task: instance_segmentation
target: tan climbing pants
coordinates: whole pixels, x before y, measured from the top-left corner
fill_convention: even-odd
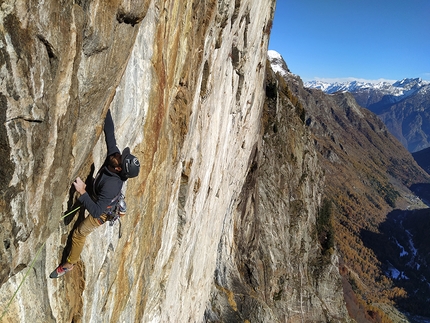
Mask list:
[[[84,219],[74,231],[72,236],[72,240],[70,253],[67,261],[72,264],[76,264],[79,261],[81,252],[82,252],[85,242],[87,236],[96,229],[103,223],[106,221],[106,215],[102,214],[99,218],[94,218],[93,216],[89,215]],[[101,218],[102,222],[99,222]]]

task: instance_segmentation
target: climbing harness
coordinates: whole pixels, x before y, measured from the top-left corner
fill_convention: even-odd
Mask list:
[[[119,237],[120,239],[122,235],[121,230],[122,225],[121,224],[120,218],[125,215],[126,211],[126,203],[124,197],[124,196],[120,191],[119,195],[111,202],[117,202],[114,204],[109,206],[106,212],[107,217],[106,221],[110,221],[109,225],[112,226],[114,225],[117,220],[119,223]]]

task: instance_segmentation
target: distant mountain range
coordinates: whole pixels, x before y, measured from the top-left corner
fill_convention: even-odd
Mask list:
[[[357,81],[338,83],[330,83],[319,81],[306,82],[304,86],[308,88],[319,89],[326,93],[331,94],[339,92],[350,92],[360,106],[367,108],[378,115],[381,120],[385,123],[391,133],[411,152],[415,152],[430,147],[430,83],[419,78],[406,78],[402,80],[393,83],[387,82],[378,82],[374,83]]]
[[[406,78],[400,81],[394,82],[380,81],[382,82],[364,82],[356,81],[331,83],[320,81],[312,81],[303,83],[305,87],[319,89],[329,94],[341,91],[342,92],[351,92],[349,93],[367,91],[377,91],[384,95],[388,95],[397,101],[397,102],[415,94],[420,91],[428,91],[430,83],[419,78]]]

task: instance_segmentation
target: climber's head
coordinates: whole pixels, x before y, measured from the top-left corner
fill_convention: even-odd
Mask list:
[[[118,153],[113,154],[108,157],[108,165],[110,170],[120,175],[123,180],[127,180],[128,178],[132,178],[138,176],[140,168],[140,164],[138,160],[135,156],[130,153],[130,149],[128,147],[123,150],[122,154]]]
[[[109,165],[112,169],[110,170],[116,171],[114,172],[120,173],[122,169],[121,160],[122,160],[121,156],[122,157],[120,153],[117,153],[113,154],[108,157],[108,167]]]
[[[120,175],[124,180],[138,176],[140,169],[140,165],[139,161],[135,156],[130,153],[130,148],[128,147],[123,150],[121,158],[121,168]]]

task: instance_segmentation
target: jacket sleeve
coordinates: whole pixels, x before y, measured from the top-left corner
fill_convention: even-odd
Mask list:
[[[92,200],[87,192],[80,196],[78,200],[82,203],[91,215],[95,218],[99,217],[106,211],[107,207],[111,204],[113,199],[118,196],[121,190],[122,186],[122,181],[111,182],[111,183],[104,185],[99,194],[96,202]]]
[[[115,136],[114,129],[114,125],[110,110],[110,108],[107,113],[104,126],[104,130],[107,148],[107,156],[109,156],[116,153],[121,153],[117,146]]]

